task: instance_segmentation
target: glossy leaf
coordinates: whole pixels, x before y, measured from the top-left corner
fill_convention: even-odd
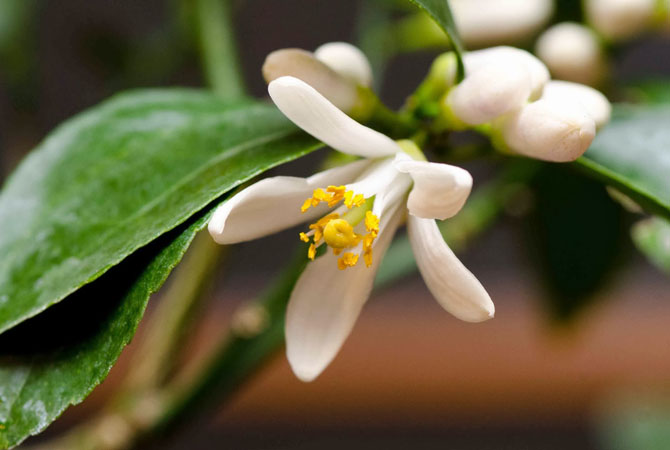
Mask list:
[[[564,321],[572,318],[592,301],[596,292],[608,279],[623,251],[627,228],[623,211],[620,205],[613,200],[601,184],[561,165],[546,165],[537,176],[533,184],[535,195],[535,206],[526,223],[528,232],[523,235],[529,239],[529,247],[538,264],[532,265],[540,270],[547,293],[543,297],[553,318]]]
[[[250,101],[229,105],[208,93],[192,90],[150,90],[120,95],[73,118],[55,130],[20,166],[8,181],[0,197],[0,331],[4,331],[47,308],[98,277],[132,253],[178,225],[234,187],[269,168],[303,155],[318,146],[315,140],[299,131],[272,106]]]
[[[209,214],[164,235],[135,253],[94,282],[81,289],[44,313],[23,323],[0,336],[0,445],[0,449],[16,445],[29,436],[40,432],[61,414],[68,406],[81,402],[93,388],[105,378],[125,345],[129,343],[144,312],[149,296],[161,286],[170,272],[181,259],[196,233],[205,227]]]
[[[636,223],[631,231],[632,238],[638,249],[648,257],[652,263],[660,269],[670,274],[670,222],[659,218],[650,218]]]
[[[463,79],[464,75],[464,67],[462,59],[462,55],[464,52],[464,48],[457,30],[451,11],[448,0],[409,0],[413,3],[425,11],[445,32],[449,38],[457,58],[458,69],[457,72],[457,77],[459,81]]]
[[[616,105],[611,123],[599,132],[586,154],[575,163],[592,176],[616,188],[628,196],[649,212],[670,219],[670,152],[670,105],[642,105],[636,106]]]

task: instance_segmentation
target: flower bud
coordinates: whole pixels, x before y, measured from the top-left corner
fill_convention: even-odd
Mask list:
[[[601,127],[606,124],[610,120],[612,108],[610,103],[606,97],[600,92],[590,87],[572,82],[552,80],[545,87],[542,98],[554,101],[558,101],[562,99],[569,102],[573,102],[582,106],[587,114],[595,121],[596,127]]]
[[[330,42],[322,45],[315,50],[314,55],[317,59],[325,64],[342,76],[356,83],[367,87],[371,87],[373,75],[371,67],[367,58],[361,50],[350,44],[343,42]]]
[[[283,76],[292,76],[307,83],[319,92],[342,111],[349,113],[361,107],[361,96],[357,84],[341,75],[324,63],[316,58],[312,53],[299,49],[281,49],[268,54],[262,69],[263,75],[267,83]]]
[[[566,162],[575,160],[583,154],[591,143],[595,135],[595,122],[583,109],[581,105],[562,100],[556,100],[542,98],[514,112],[501,117],[493,125],[493,132],[497,134],[498,144],[513,152],[541,160],[557,162]]]
[[[550,77],[549,71],[545,65],[537,58],[529,52],[509,46],[500,46],[469,52],[464,55],[464,62],[466,70],[466,74],[472,73],[485,66],[493,64],[501,64],[510,67],[513,65],[523,66],[529,71],[531,92],[530,99],[535,100],[541,96],[544,85],[549,81]]]
[[[553,0],[451,0],[450,5],[460,36],[467,46],[474,47],[506,43],[515,43],[530,37],[539,30],[550,19],[553,12]]]
[[[602,47],[595,33],[590,29],[580,24],[565,22],[554,26],[545,31],[538,40],[536,46],[536,54],[547,66],[553,75],[557,78],[595,86],[603,78],[605,65]]]
[[[529,73],[524,66],[497,62],[481,67],[472,73],[467,75],[464,80],[450,91],[446,99],[447,110],[458,119],[468,125],[478,125],[489,122],[499,116],[520,107],[528,100],[531,92],[531,82]]]
[[[620,40],[631,37],[640,33],[650,26],[654,18],[656,6],[656,0],[585,0],[585,11],[587,19],[592,27],[606,38],[612,40]]]

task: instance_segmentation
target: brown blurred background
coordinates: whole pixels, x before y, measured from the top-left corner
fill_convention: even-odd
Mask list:
[[[303,384],[294,377],[281,353],[227,405],[175,437],[166,448],[316,449],[355,448],[414,449],[582,449],[669,448],[659,441],[657,447],[631,447],[625,433],[644,433],[649,420],[670,411],[670,282],[629,248],[607,286],[586,309],[568,324],[558,324],[548,315],[540,277],[535,274],[523,217],[504,217],[500,224],[468,248],[462,259],[488,289],[498,308],[495,320],[477,325],[462,323],[440,310],[417,275],[378,292],[365,309],[354,331],[332,366],[315,383]],[[37,0],[36,21],[26,20],[26,31],[16,42],[26,58],[14,69],[0,62],[0,174],[6,175],[57,123],[125,88],[174,85],[203,86],[196,49],[177,11],[177,0]],[[357,1],[247,0],[236,10],[236,27],[243,67],[250,90],[259,97],[266,94],[260,70],[265,54],[279,47],[312,48],[330,40],[355,41]],[[211,296],[215,311],[193,338],[193,352],[200,352],[225,330],[233,309],[258,295],[264,284],[290,254],[295,234],[290,232],[237,247],[222,270]],[[650,37],[626,45],[618,56],[616,78],[625,79],[641,75],[670,75],[670,39]],[[396,107],[424,75],[435,53],[428,52],[392,60],[383,83],[382,98]],[[93,411],[107,397],[126,368],[131,345],[110,377],[84,404],[72,409],[50,431],[56,432]],[[281,171],[303,174],[321,158],[316,154]],[[477,181],[485,179],[491,167],[473,165]]]

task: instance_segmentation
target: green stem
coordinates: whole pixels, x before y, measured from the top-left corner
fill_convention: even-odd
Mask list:
[[[229,0],[196,0],[198,31],[203,64],[208,83],[217,95],[226,100],[231,100],[243,97],[245,93],[245,87],[240,70],[231,17],[231,8]]]

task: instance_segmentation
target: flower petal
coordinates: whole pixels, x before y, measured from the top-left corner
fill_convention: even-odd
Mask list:
[[[610,121],[612,107],[605,95],[593,88],[580,84],[566,81],[552,80],[545,87],[542,98],[554,101],[565,101],[574,102],[581,105],[589,116],[595,121],[596,127],[601,127]]]
[[[350,112],[357,106],[359,93],[355,82],[338,73],[336,68],[332,68],[325,62],[318,59],[315,54],[299,49],[290,48],[274,51],[267,56],[262,69],[263,75],[267,83],[284,76],[289,76],[298,78],[314,88],[340,109],[346,112]]]
[[[449,108],[457,118],[469,125],[478,125],[488,122],[505,113],[518,108],[526,102],[531,94],[531,80],[529,70],[523,64],[515,64],[505,61],[495,61],[480,67],[467,75],[463,81],[451,90],[446,100]]]
[[[397,144],[390,138],[372,129],[360,124],[340,110],[316,90],[309,85],[296,78],[287,76],[278,78],[270,83],[268,88],[270,96],[279,109],[294,123],[313,136],[340,152],[371,158],[393,155],[401,150]]]
[[[304,201],[311,196],[315,188],[330,185],[341,185],[352,181],[371,163],[366,160],[361,160],[349,164],[324,171],[307,178],[289,177],[283,176],[264,179],[242,190],[217,208],[208,225],[208,230],[218,244],[231,244],[250,240],[274,233],[325,214],[327,209],[324,204],[311,208],[303,214],[299,211]]]
[[[446,164],[409,160],[395,160],[394,165],[399,172],[407,173],[412,177],[414,184],[409,196],[407,205],[410,213],[415,216],[428,219],[445,219],[453,216],[458,213],[465,203],[470,193],[473,180],[469,172],[461,168]]]
[[[382,227],[373,247],[375,253],[372,266],[368,267],[361,263],[345,270],[337,270],[337,256],[329,253],[308,264],[292,292],[286,315],[286,341],[288,361],[297,377],[303,381],[311,381],[317,377],[333,359],[350,333],[356,320],[372,289],[374,278],[384,253],[388,247],[404,213],[397,202],[395,210],[388,209],[388,214],[381,219]]]
[[[493,317],[495,310],[494,305],[487,292],[472,273],[461,263],[445,242],[434,220],[415,217],[410,215],[408,219],[408,233],[418,267],[427,286],[438,302],[448,311],[459,319],[470,322],[478,322],[487,320]]]
[[[372,83],[373,74],[369,61],[363,52],[357,47],[345,42],[329,42],[318,47],[314,52],[314,56],[339,74],[363,86],[370,87]]]

